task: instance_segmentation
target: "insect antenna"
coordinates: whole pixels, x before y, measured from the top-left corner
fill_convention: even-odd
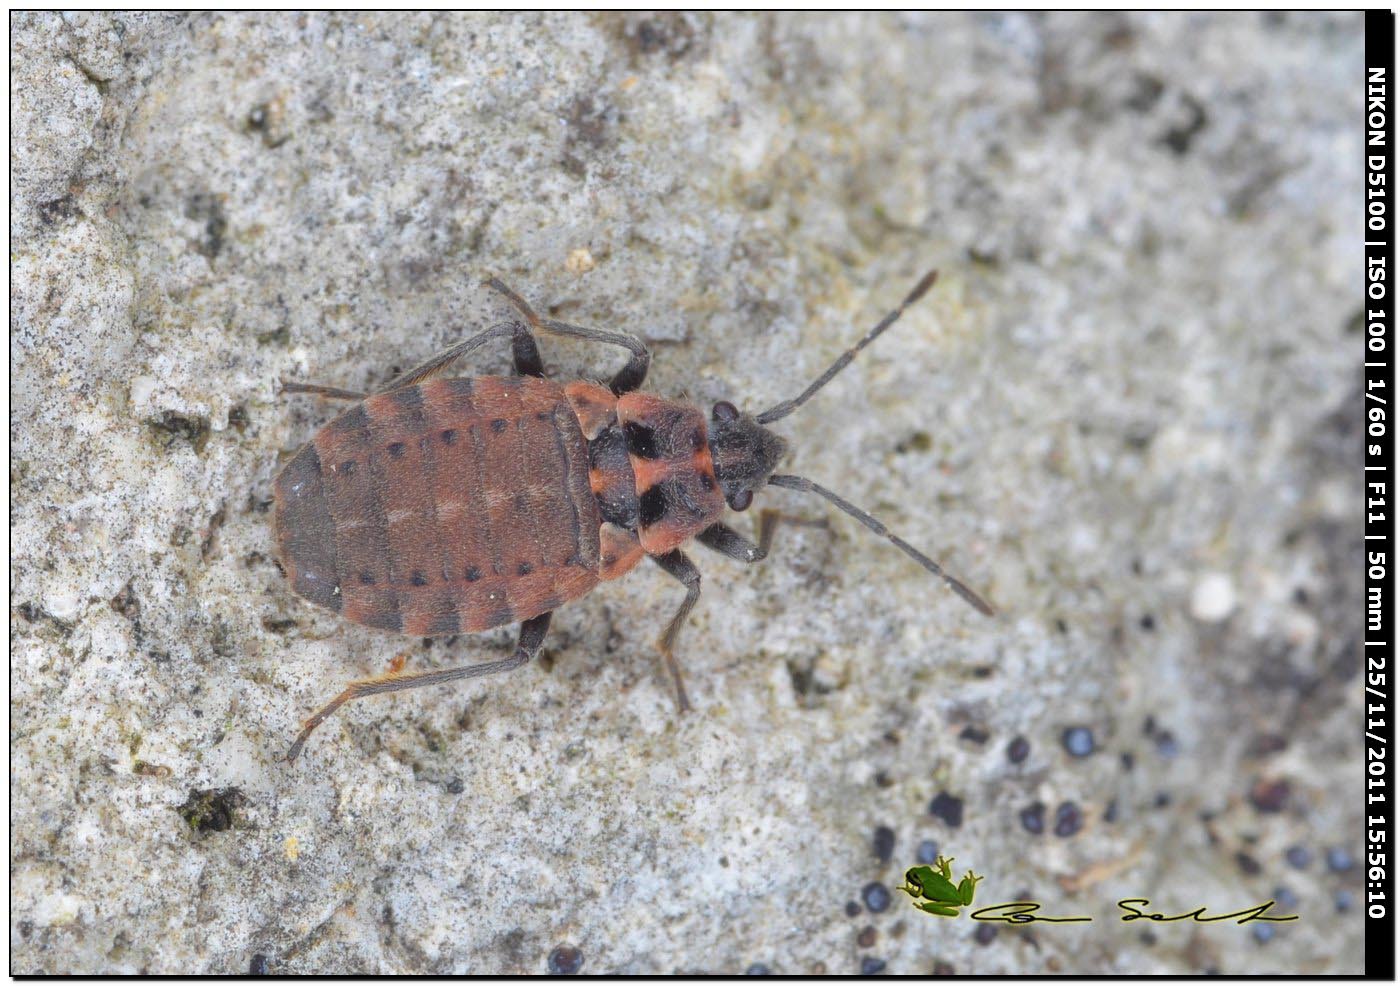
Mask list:
[[[852,361],[862,350],[899,319],[906,308],[920,299],[936,282],[939,272],[935,270],[927,273],[901,303],[898,307],[888,314],[858,342],[839,357],[824,373],[796,398],[782,402],[758,415],[755,419],[759,424],[767,424],[788,416],[809,399]]]
[[[790,475],[771,475],[767,484],[796,490],[814,493],[824,498],[877,534],[885,538],[931,573],[940,577],[956,594],[984,615],[994,616],[996,610],[979,595],[932,560],[886,528],[881,522],[833,492],[806,478]]]

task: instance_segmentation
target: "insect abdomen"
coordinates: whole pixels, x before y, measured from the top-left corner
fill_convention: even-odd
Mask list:
[[[324,427],[279,475],[276,486],[276,530],[283,564],[297,593],[358,623],[415,636],[475,632],[532,618],[588,592],[598,581],[600,519],[589,483],[587,445],[561,387],[532,377],[479,377],[435,380],[368,398]]]

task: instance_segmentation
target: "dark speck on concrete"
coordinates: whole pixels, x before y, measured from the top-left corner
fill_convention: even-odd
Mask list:
[[[772,974],[771,970],[765,963],[757,962],[750,965],[745,971],[745,975],[752,976],[767,976]]]
[[[1061,735],[1062,744],[1067,752],[1072,756],[1078,758],[1087,757],[1095,751],[1095,742],[1092,730],[1083,726],[1076,726],[1065,728]]]
[[[885,826],[880,826],[875,829],[873,837],[873,851],[881,863],[888,863],[892,857],[896,842],[896,835],[892,828]]]
[[[987,923],[980,923],[974,933],[974,939],[979,945],[986,946],[990,944],[997,936],[997,929],[993,924]]]
[[[931,800],[929,807],[929,813],[941,819],[952,828],[957,828],[961,826],[963,819],[964,801],[946,792],[941,792]]]
[[[956,971],[955,966],[951,963],[939,960],[934,963],[932,974],[935,976],[952,976],[956,975]]]
[[[853,900],[848,900],[844,906],[845,914],[849,917],[855,917],[861,913],[861,908],[860,904]]]
[[[1280,907],[1287,909],[1295,908],[1299,903],[1297,895],[1286,885],[1278,885],[1273,892],[1273,898]]]
[[[1083,817],[1081,810],[1074,802],[1067,801],[1062,803],[1056,808],[1054,831],[1055,835],[1064,838],[1070,837],[1078,833],[1082,827]]]
[[[233,826],[238,808],[243,804],[243,796],[237,788],[192,790],[185,803],[176,809],[190,827],[201,834],[226,831]]]
[[[1287,780],[1261,778],[1252,786],[1249,796],[1250,801],[1256,810],[1265,813],[1277,813],[1282,811],[1287,805],[1291,791],[1290,785]]]
[[[979,745],[985,744],[991,736],[985,729],[972,725],[967,725],[959,734],[959,739]]]
[[[1255,924],[1252,929],[1252,934],[1254,938],[1258,943],[1263,944],[1267,943],[1275,936],[1276,930],[1274,926],[1270,924]]]
[[[251,956],[249,967],[249,975],[256,976],[263,976],[268,974],[268,965],[267,956],[261,953],[257,953]]]
[[[1351,909],[1353,901],[1353,896],[1350,891],[1344,890],[1338,890],[1334,897],[1334,901],[1335,907],[1338,912],[1346,912]]]
[[[937,842],[932,840],[924,840],[919,843],[916,852],[916,858],[919,863],[926,864],[933,864],[937,859],[939,852],[939,846]]]
[[[557,945],[548,955],[548,967],[550,975],[573,975],[579,973],[585,960],[581,951],[574,946],[567,944]]]
[[[1352,868],[1354,864],[1354,859],[1349,851],[1341,847],[1332,847],[1327,850],[1326,857],[1328,868],[1336,872],[1344,872]]]
[[[1028,756],[1030,751],[1030,743],[1024,736],[1016,736],[1009,744],[1007,748],[1007,756],[1009,761],[1014,764],[1018,764],[1024,762]]]
[[[857,946],[863,948],[869,948],[873,946],[878,938],[878,930],[872,925],[868,925],[862,928],[857,937]]]
[[[1293,845],[1286,850],[1285,859],[1290,866],[1300,870],[1308,868],[1312,861],[1312,852],[1303,845]]]
[[[1262,870],[1261,864],[1252,856],[1245,852],[1241,851],[1236,853],[1235,858],[1237,864],[1242,872],[1251,876],[1259,874]]]
[[[869,976],[877,975],[883,972],[887,966],[884,960],[868,956],[861,959],[860,970],[862,975]]]
[[[1028,832],[1034,835],[1043,834],[1045,822],[1045,805],[1038,801],[1021,810],[1019,817],[1022,827]]]
[[[881,913],[889,908],[891,901],[891,893],[888,888],[878,882],[871,882],[861,889],[861,897],[866,907],[873,913]]]

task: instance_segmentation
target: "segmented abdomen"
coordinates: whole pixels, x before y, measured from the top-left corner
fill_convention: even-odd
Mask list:
[[[368,398],[324,427],[287,465],[276,482],[276,528],[282,562],[296,592],[361,624],[419,636],[474,632],[529,619],[588,592],[598,581],[600,516],[589,484],[588,448],[562,387],[530,376],[439,379]]]

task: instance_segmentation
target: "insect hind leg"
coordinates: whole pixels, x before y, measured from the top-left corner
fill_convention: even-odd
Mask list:
[[[341,706],[352,700],[369,696],[509,671],[521,666],[535,658],[545,638],[552,614],[546,613],[521,623],[517,649],[511,657],[502,660],[452,668],[446,668],[405,674],[393,667],[384,675],[353,681],[345,690],[307,719],[285,758],[289,764],[296,760],[312,732]]]
[[[363,393],[322,385],[295,381],[281,380],[282,395],[293,394],[306,394],[324,397],[329,399],[354,401],[363,400],[367,395]]]

